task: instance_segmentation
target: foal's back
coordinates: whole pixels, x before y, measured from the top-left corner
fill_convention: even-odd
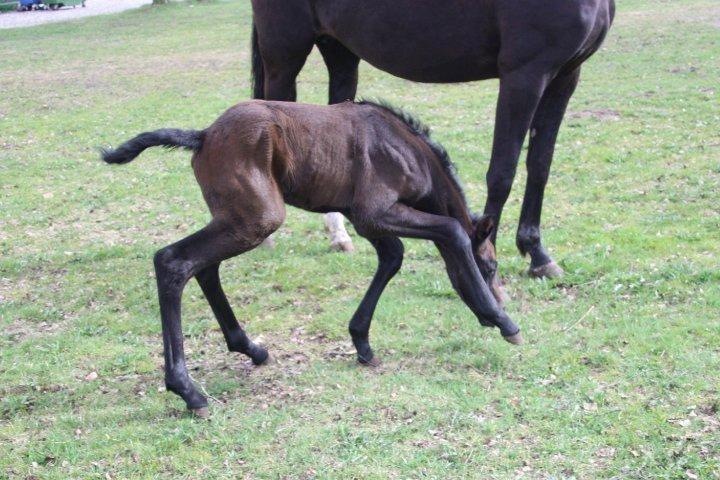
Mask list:
[[[206,130],[202,149],[193,157],[193,165],[198,182],[213,213],[219,212],[234,203],[252,209],[254,203],[260,204],[263,198],[270,198],[312,211],[339,211],[349,214],[353,208],[377,208],[400,199],[416,199],[427,193],[432,167],[428,157],[432,155],[427,145],[400,120],[377,105],[348,102],[329,106],[308,105],[291,102],[250,101],[238,104],[228,110]]]

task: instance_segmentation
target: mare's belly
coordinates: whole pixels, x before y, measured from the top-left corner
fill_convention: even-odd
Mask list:
[[[407,0],[367,0],[360,2],[349,0],[327,0],[321,2],[317,13],[322,32],[336,39],[361,58],[376,67],[399,77],[414,81],[434,83],[454,83],[497,77],[497,57],[500,44],[491,3],[485,0],[466,1],[462,0],[429,1]]]

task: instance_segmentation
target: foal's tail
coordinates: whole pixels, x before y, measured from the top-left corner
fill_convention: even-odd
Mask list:
[[[252,94],[254,99],[264,99],[264,68],[262,58],[260,53],[257,29],[253,21],[252,32],[252,42],[251,46],[252,54],[252,82],[253,90]]]
[[[116,149],[102,149],[101,152],[102,159],[106,162],[112,164],[123,164],[128,163],[133,160],[146,149],[151,147],[160,146],[171,149],[176,148],[183,148],[197,152],[202,148],[205,131],[172,129],[161,129],[155,131],[142,133],[121,145]]]

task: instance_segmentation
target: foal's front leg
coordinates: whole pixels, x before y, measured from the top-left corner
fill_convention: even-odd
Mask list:
[[[454,287],[461,298],[476,316],[481,324],[488,326],[497,326],[506,341],[516,344],[523,343],[519,328],[499,306],[481,275],[472,251],[472,241],[456,219],[425,213],[401,204],[397,203],[380,218],[376,219],[373,226],[366,227],[368,232],[375,231],[377,236],[390,234],[402,237],[419,238],[433,241],[437,244],[446,263],[447,270]]]
[[[369,343],[369,331],[371,322],[376,306],[385,287],[392,278],[400,269],[405,251],[402,242],[396,237],[383,237],[370,240],[376,250],[378,258],[378,265],[377,270],[367,291],[350,322],[349,329],[352,339],[357,351],[357,358],[359,363],[377,367],[380,363],[374,355]]]

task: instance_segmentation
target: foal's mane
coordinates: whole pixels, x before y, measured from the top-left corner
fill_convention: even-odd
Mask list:
[[[376,101],[365,99],[360,100],[362,101],[354,102],[360,105],[368,105],[373,106],[389,113],[402,122],[417,136],[426,143],[436,156],[452,184],[455,186],[464,203],[467,203],[464,191],[457,174],[457,168],[450,158],[446,150],[442,145],[431,138],[431,128],[410,113],[383,100]]]

